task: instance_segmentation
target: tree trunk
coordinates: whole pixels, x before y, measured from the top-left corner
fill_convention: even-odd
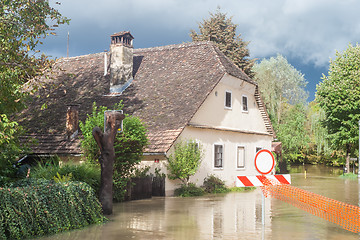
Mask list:
[[[102,205],[103,214],[108,215],[112,214],[113,202],[113,169],[114,161],[115,157],[114,144],[115,137],[122,120],[124,119],[124,115],[117,111],[109,111],[105,112],[106,120],[104,134],[99,127],[95,127],[92,133],[100,149],[101,155],[99,160],[101,167],[101,179],[100,192],[99,199]]]

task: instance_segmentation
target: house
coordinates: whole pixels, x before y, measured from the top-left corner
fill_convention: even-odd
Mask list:
[[[110,51],[95,54],[59,59],[53,69],[58,74],[51,79],[48,87],[39,89],[40,98],[34,98],[32,104],[21,114],[20,123],[30,129],[30,135],[39,140],[39,145],[33,147],[34,154],[51,154],[80,156],[81,152],[78,131],[78,120],[84,121],[91,111],[93,102],[110,108],[122,100],[125,107],[124,112],[139,117],[148,125],[150,145],[145,149],[143,164],[150,165],[153,171],[156,167],[166,174],[166,160],[173,150],[174,144],[181,139],[192,139],[200,143],[204,150],[204,158],[198,172],[191,180],[200,186],[207,175],[213,174],[224,180],[228,186],[235,186],[236,175],[258,175],[254,165],[254,158],[257,151],[264,148],[270,150],[274,132],[260,95],[257,84],[235,65],[211,42],[196,42],[142,49],[133,49],[133,37],[130,32],[122,32],[111,35]],[[166,194],[170,196],[178,182],[166,179]],[[47,108],[41,108],[45,103]]]

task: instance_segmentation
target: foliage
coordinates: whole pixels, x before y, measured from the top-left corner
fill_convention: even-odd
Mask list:
[[[330,141],[326,127],[321,123],[325,120],[325,113],[324,111],[317,102],[314,101],[309,104],[308,115],[309,122],[310,126],[310,132],[311,142],[313,142],[316,146],[316,152],[318,156],[321,155],[327,155],[331,153],[330,142]]]
[[[61,24],[68,23],[68,19],[62,17],[60,13],[49,5],[49,1],[36,0],[32,1],[26,0],[2,0],[0,10],[0,110],[0,169],[10,171],[2,174],[7,175],[12,174],[9,163],[16,159],[22,151],[18,139],[21,129],[16,122],[10,119],[9,116],[24,108],[25,99],[31,91],[26,88],[26,84],[43,74],[51,66],[52,62],[44,55],[39,56],[36,49],[38,45],[42,43],[42,39],[51,34],[56,34],[52,31]]]
[[[12,121],[8,119],[7,115],[1,113],[0,118],[0,175],[4,175],[6,176],[13,175],[14,171],[12,169],[12,165],[15,160],[19,158],[24,149],[21,148],[19,143],[18,136],[22,133],[22,129],[17,122]]]
[[[169,157],[168,161],[167,168],[169,172],[168,174],[168,178],[173,180],[178,179],[182,182],[183,185],[187,185],[189,182],[189,178],[196,173],[201,163],[202,159],[202,149],[201,145],[192,140],[186,141],[180,141],[175,144],[174,148],[174,152]]]
[[[181,188],[175,189],[174,196],[185,197],[200,196],[204,195],[204,191],[202,188],[198,187],[193,183],[186,183],[188,184],[183,184],[179,187]]]
[[[226,13],[221,13],[219,7],[216,13],[210,13],[210,19],[204,19],[202,23],[199,24],[200,33],[196,33],[193,29],[190,34],[193,42],[204,41],[210,41],[214,42],[219,49],[236,65],[245,72],[248,76],[252,77],[253,75],[251,69],[254,64],[254,60],[248,59],[249,55],[249,51],[247,47],[250,42],[245,42],[241,39],[241,35],[236,35],[236,30],[238,26],[232,22],[232,17],[228,18]]]
[[[102,106],[98,107],[94,101],[92,109],[92,114],[87,114],[87,118],[86,118],[85,122],[80,121],[79,123],[79,127],[82,133],[83,137],[81,140],[81,147],[83,151],[84,156],[86,160],[92,163],[97,163],[100,156],[100,151],[96,142],[92,134],[93,128],[97,126],[104,130],[104,113],[107,109],[106,107]]]
[[[278,126],[277,137],[282,143],[283,151],[285,156],[284,157],[293,162],[304,162],[304,154],[306,149],[309,142],[309,138],[307,132],[305,128],[306,118],[305,110],[303,105],[298,104],[294,106],[289,106],[289,110],[288,108],[283,115],[282,120]]]
[[[40,56],[36,55],[38,45],[42,43],[42,39],[51,34],[55,35],[54,30],[61,24],[67,23],[70,21],[61,15],[58,11],[50,6],[48,1],[36,0],[32,1],[24,0],[3,0],[0,9],[0,49],[3,49],[0,53],[0,78],[1,82],[0,87],[0,113],[9,114],[19,110],[23,105],[23,97],[27,94],[23,90],[24,84],[36,77],[42,74],[51,65],[51,61],[44,55]]]
[[[115,151],[115,159],[114,170],[118,172],[121,176],[127,178],[131,176],[134,171],[138,170],[135,166],[140,163],[143,153],[143,148],[147,145],[148,141],[147,136],[147,130],[146,128],[139,118],[131,116],[127,116],[123,121],[123,132],[117,135],[114,145]]]
[[[211,176],[208,176],[204,179],[203,188],[205,192],[210,193],[225,193],[231,191],[225,186],[225,182],[214,175],[209,175]]]
[[[350,154],[354,152],[358,145],[358,122],[360,118],[360,84],[359,80],[360,66],[360,47],[357,43],[355,47],[351,43],[343,53],[337,52],[335,59],[330,60],[328,76],[323,75],[322,79],[323,81],[317,85],[316,100],[325,113],[324,125],[327,129],[333,148],[336,149],[345,151],[347,155],[346,163],[348,168]]]
[[[123,121],[123,131],[117,134],[114,145],[115,151],[115,156],[113,182],[114,196],[115,201],[122,201],[126,193],[126,189],[127,183],[136,169],[135,167],[141,160],[143,154],[143,150],[148,143],[146,126],[142,123],[140,119],[132,116],[127,115]],[[100,156],[100,152],[97,144],[92,135],[92,131],[94,127],[98,126],[103,130],[104,118],[104,112],[108,109],[102,106],[98,107],[95,102],[93,105],[92,114],[87,116],[87,118],[84,123],[80,121],[79,125],[84,138],[81,141],[81,147],[88,162],[97,163]],[[115,105],[113,109],[120,110],[124,107],[121,101],[119,104]]]
[[[278,54],[276,58],[272,57],[269,59],[263,59],[260,63],[256,63],[253,68],[255,75],[255,79],[258,84],[261,95],[264,101],[270,118],[275,129],[280,122],[284,112],[288,105],[305,104],[308,94],[305,90],[307,83],[303,74],[296,69],[290,64],[288,62],[286,58],[279,54]]]
[[[58,164],[39,164],[31,169],[30,176],[31,178],[40,179],[52,180],[55,178],[59,179],[60,181],[65,180],[71,175],[71,181],[79,181],[84,182],[88,184],[97,192],[99,191],[100,183],[100,176],[101,172],[99,167],[93,164],[89,163],[76,164],[71,162],[67,162],[60,165]]]
[[[0,216],[3,216],[0,220],[0,239],[22,239],[49,234],[52,234],[72,229],[81,228],[88,225],[96,223],[100,223],[104,221],[101,211],[101,207],[91,187],[85,183],[77,182],[55,183],[54,181],[42,180],[27,179],[14,183],[10,188],[0,188],[0,197],[2,200],[0,203]]]
[[[71,181],[72,177],[72,173],[67,174],[65,175],[61,175],[57,172],[56,176],[53,177],[54,181],[58,183],[59,182],[66,182]]]

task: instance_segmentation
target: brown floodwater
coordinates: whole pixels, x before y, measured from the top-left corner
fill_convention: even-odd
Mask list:
[[[269,198],[265,199],[265,225],[262,225],[262,194],[260,188],[250,192],[210,195],[199,197],[186,198],[170,197],[154,197],[150,199],[114,204],[114,213],[106,224],[93,226],[40,239],[45,240],[54,239],[58,240],[103,239],[109,240],[130,239],[143,240],[158,239],[181,240],[204,239],[293,239],[360,239],[360,235],[345,230],[337,225],[305,212],[279,200]],[[343,172],[339,169],[319,166],[300,166],[292,169],[291,175],[293,186],[353,205],[359,205],[360,185],[358,180],[342,179],[337,177]],[[307,172],[305,177],[304,171],[306,167]]]

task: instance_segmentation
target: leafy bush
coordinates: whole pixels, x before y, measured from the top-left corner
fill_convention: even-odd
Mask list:
[[[208,193],[225,193],[230,191],[228,190],[230,189],[226,188],[224,181],[220,179],[214,175],[209,175],[211,176],[206,177],[203,184],[204,191]]]
[[[64,179],[71,174],[71,180],[84,182],[88,184],[98,193],[100,186],[100,179],[101,171],[99,167],[93,164],[89,163],[76,164],[71,162],[68,162],[61,165],[55,163],[53,164],[39,164],[31,169],[30,176],[31,178],[52,180],[56,178]]]
[[[62,231],[79,228],[95,223],[100,223],[104,221],[100,204],[95,195],[93,190],[87,183],[75,182],[54,183],[56,182],[40,179],[25,179],[12,184],[7,188],[0,188],[0,216],[3,216],[0,220],[0,239],[23,239],[31,237],[57,233]]]
[[[16,170],[12,166],[13,164],[20,156],[25,150],[25,148],[21,147],[18,139],[19,135],[23,133],[23,128],[17,124],[19,123],[9,120],[6,114],[0,114],[0,175],[6,177],[15,178]]]
[[[175,196],[186,197],[196,196],[200,196],[204,195],[205,192],[204,191],[202,188],[198,187],[193,183],[189,183],[187,184],[182,184],[180,188],[176,189],[174,193]]]
[[[196,173],[201,163],[202,159],[202,153],[201,146],[193,140],[186,141],[180,141],[175,144],[174,149],[174,153],[169,156],[167,168],[169,171],[168,178],[173,180],[178,179],[185,185],[189,183],[189,178]]]

